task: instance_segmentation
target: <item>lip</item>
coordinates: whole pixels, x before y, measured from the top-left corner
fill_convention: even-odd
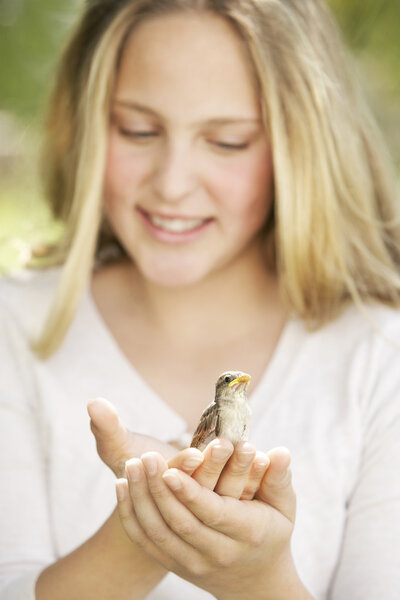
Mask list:
[[[196,217],[185,215],[167,215],[163,213],[148,211],[137,205],[136,210],[148,232],[156,239],[163,242],[173,244],[183,244],[194,240],[201,236],[207,230],[211,227],[215,220],[213,217],[208,218]],[[197,220],[203,220],[203,222],[198,226],[186,231],[178,232],[167,231],[161,227],[157,225],[150,219],[150,215],[164,219],[178,219],[182,221]]]

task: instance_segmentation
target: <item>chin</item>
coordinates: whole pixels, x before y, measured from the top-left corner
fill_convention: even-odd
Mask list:
[[[149,281],[156,285],[167,288],[173,289],[177,289],[191,286],[201,281],[205,278],[201,276],[196,277],[192,275],[194,274],[172,272],[168,273],[155,273],[147,274],[142,272],[143,276]]]
[[[156,285],[168,288],[178,288],[190,286],[200,282],[207,277],[207,269],[202,268],[198,265],[169,263],[167,261],[162,264],[141,264],[140,261],[136,261],[136,266],[144,278]]]

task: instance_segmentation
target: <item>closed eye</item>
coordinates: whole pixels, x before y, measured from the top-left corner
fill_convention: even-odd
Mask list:
[[[230,151],[237,151],[246,149],[249,145],[246,141],[246,143],[237,144],[233,144],[222,142],[210,142],[220,149]]]
[[[152,131],[134,131],[121,128],[117,129],[121,135],[125,137],[131,138],[133,139],[144,140],[156,137],[158,136],[158,132]]]

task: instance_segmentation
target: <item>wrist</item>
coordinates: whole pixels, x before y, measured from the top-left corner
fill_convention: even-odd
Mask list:
[[[243,600],[250,598],[253,600],[314,600],[312,596],[306,588],[298,575],[292,556],[291,554],[276,561],[271,565],[270,563],[267,569],[260,568],[259,572],[255,572],[245,578],[244,584],[241,589],[236,592],[231,589],[217,595],[218,600]]]
[[[276,563],[273,569],[270,570],[270,576],[267,583],[264,579],[264,589],[259,591],[258,595],[253,596],[254,600],[313,600],[311,595],[301,580],[299,576],[291,553]]]
[[[156,561],[129,538],[121,523],[117,508],[115,508],[103,527],[108,530],[109,540],[110,543],[119,548],[121,555],[125,555],[129,559],[134,556],[135,560],[139,559],[151,564],[165,575],[166,570]]]
[[[109,543],[119,548],[120,560],[128,565],[135,564],[135,569],[141,572],[143,576],[146,572],[151,579],[158,583],[167,573],[166,569],[137,545],[129,539],[121,523],[117,509],[115,509],[105,524],[105,528],[109,530]]]
[[[69,600],[77,598],[84,598],[88,600],[128,600],[133,598],[141,600],[147,597],[150,592],[160,581],[166,573],[164,568],[128,539],[120,523],[118,514],[115,510],[100,529],[90,538],[74,551],[43,570],[36,583],[35,596],[38,600],[51,598],[55,600]]]

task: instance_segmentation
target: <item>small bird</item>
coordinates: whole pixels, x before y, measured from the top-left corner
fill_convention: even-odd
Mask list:
[[[216,382],[215,395],[215,399],[204,411],[202,415],[198,426],[194,434],[191,442],[191,446],[203,450],[210,441],[217,437],[222,437],[230,440],[234,446],[240,441],[244,441],[248,439],[251,411],[247,401],[247,387],[250,380],[250,375],[240,371],[228,371],[221,374]]]

